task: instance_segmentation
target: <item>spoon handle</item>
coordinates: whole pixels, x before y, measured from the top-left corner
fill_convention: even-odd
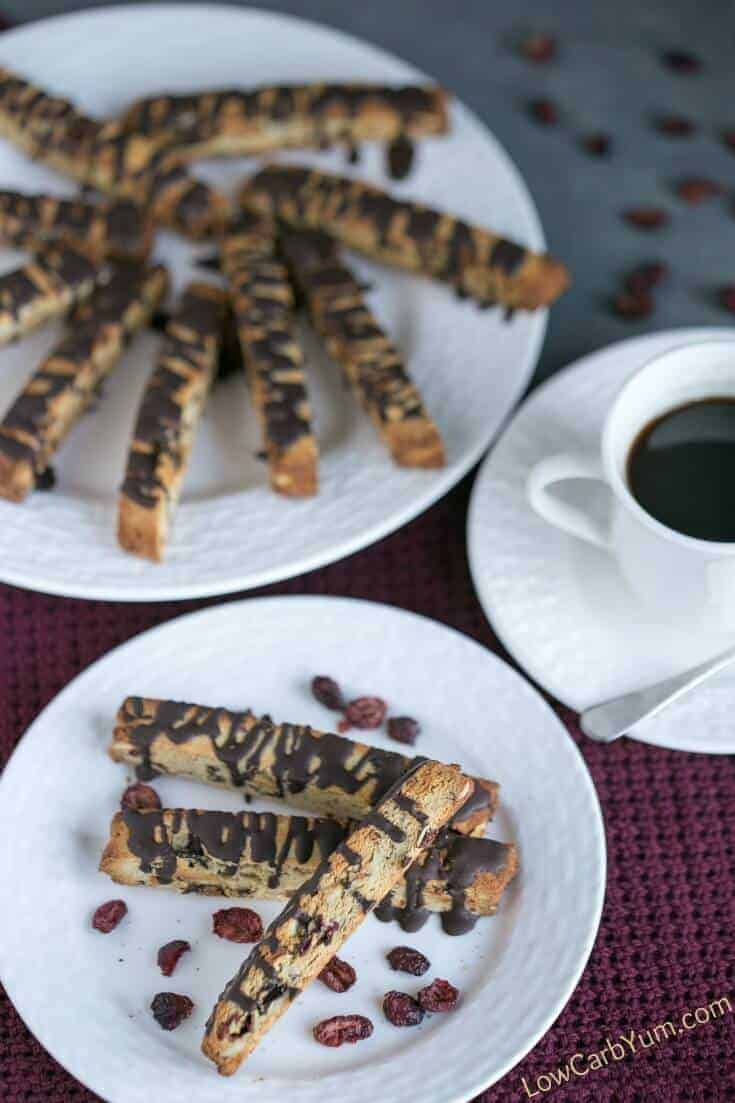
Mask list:
[[[580,717],[581,729],[591,738],[600,742],[611,742],[630,731],[634,726],[654,716],[686,693],[726,667],[735,660],[735,646],[683,673],[657,683],[653,686],[618,697],[585,710]]]

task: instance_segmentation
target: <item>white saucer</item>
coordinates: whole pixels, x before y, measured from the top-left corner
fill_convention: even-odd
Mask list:
[[[114,650],[71,682],[25,733],[0,782],[0,838],[13,841],[0,849],[0,884],[7,886],[0,915],[0,974],[9,995],[32,1032],[62,1065],[109,1103],[363,1103],[417,1099],[425,1103],[465,1103],[512,1068],[544,1034],[570,998],[594,943],[605,893],[605,836],[597,797],[584,760],[558,718],[527,681],[485,648],[443,625],[398,609],[360,601],[320,597],[279,597],[229,603],[174,620]],[[204,1022],[222,986],[245,958],[249,949],[212,937],[211,916],[223,903],[218,899],[114,885],[96,868],[127,773],[105,755],[118,704],[130,692],[253,708],[325,728],[336,719],[309,694],[309,679],[317,672],[337,677],[348,695],[367,692],[383,695],[393,711],[413,714],[423,727],[415,752],[455,762],[501,782],[501,806],[489,833],[518,844],[522,868],[495,916],[458,939],[444,935],[435,917],[409,940],[431,960],[433,973],[457,983],[463,995],[455,1013],[433,1016],[414,1030],[398,1030],[385,1020],[380,1005],[384,992],[397,987],[415,993],[422,983],[389,970],[384,954],[409,938],[398,926],[369,917],[341,954],[355,965],[359,980],[349,994],[337,995],[318,983],[308,989],[235,1077],[223,1080],[199,1051]],[[165,805],[241,810],[242,795],[167,776],[154,782]],[[361,1013],[374,1020],[374,1036],[360,1045],[330,1051],[313,1042],[313,1024],[336,1013]],[[188,994],[196,1005],[192,1017],[170,1035],[159,1030],[147,1007],[160,989]],[[109,898],[124,898],[130,911],[118,929],[104,938],[90,928],[90,914]],[[156,949],[174,937],[191,941],[192,949],[169,982],[155,968]],[[268,922],[282,905],[255,900],[252,904]],[[372,743],[396,749],[382,732],[366,733]],[[252,809],[280,808],[259,799]]]
[[[527,505],[524,486],[531,467],[542,458],[562,450],[595,450],[609,405],[626,378],[649,359],[683,343],[716,337],[735,339],[735,328],[682,328],[624,341],[584,358],[535,391],[514,418],[484,464],[475,483],[468,517],[468,547],[471,572],[479,601],[503,643],[536,682],[576,711],[676,674],[724,649],[731,641],[721,635],[710,636],[656,620],[631,593],[610,556],[546,524]],[[675,749],[723,754],[735,752],[734,696],[727,680],[700,688],[635,732],[640,740]],[[600,487],[571,484],[566,493],[600,493]]]

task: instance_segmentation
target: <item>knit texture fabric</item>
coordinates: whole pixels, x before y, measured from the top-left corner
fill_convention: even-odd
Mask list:
[[[580,736],[575,713],[551,701],[588,763],[602,804],[608,843],[608,893],[596,946],[579,985],[563,1013],[530,1055],[479,1099],[484,1103],[518,1103],[527,1099],[603,1103],[729,1103],[735,1100],[735,977],[733,943],[735,912],[735,777],[733,760],[657,749],[625,739],[605,748]],[[37,713],[86,665],[141,631],[212,602],[121,604],[67,600],[0,586],[0,621],[4,707],[0,712],[0,757],[3,764]],[[465,522],[470,479],[466,481],[422,517],[370,548],[336,564],[258,592],[270,594],[327,594],[356,597],[397,605],[453,626],[508,659],[485,619],[472,588],[465,551]],[[87,1103],[96,1098],[53,1061],[27,1030],[3,992],[0,999],[0,1099],[5,1103]],[[728,996],[734,1012],[717,1013],[700,1026],[646,1048],[636,1040],[636,1052],[556,1086],[553,1079],[575,1053],[597,1054],[610,1038],[651,1029]]]

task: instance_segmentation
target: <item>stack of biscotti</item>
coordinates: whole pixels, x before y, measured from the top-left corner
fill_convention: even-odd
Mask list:
[[[183,808],[149,812],[125,809],[114,820],[101,868],[119,882],[169,887],[183,892],[280,898],[291,893],[344,838],[353,823],[363,821],[407,771],[419,760],[304,725],[274,722],[271,717],[196,704],[128,696],[119,709],[108,753],[115,761],[134,768],[141,781],[160,775],[177,776],[240,792],[247,796],[284,800],[319,817],[216,813]],[[433,910],[442,914],[443,928],[454,935],[469,930],[478,916],[493,914],[504,889],[518,870],[516,848],[483,837],[498,808],[499,784],[483,778],[472,778],[466,800],[453,812],[448,829],[435,838],[433,848],[382,903],[377,917],[398,920],[405,929],[417,930]]]
[[[516,847],[483,837],[498,804],[498,783],[464,775],[459,767],[406,756],[303,725],[275,722],[270,716],[169,700],[128,696],[119,709],[108,752],[115,761],[135,768],[141,782],[159,775],[180,776],[245,793],[284,800],[319,814],[307,816],[248,811],[242,813],[125,805],[114,816],[99,868],[117,883],[231,897],[289,901],[234,978],[225,987],[207,1023],[203,1048],[224,1075],[232,1074],[294,1000],[323,969],[370,912],[385,921],[397,920],[406,931],[417,931],[434,911],[450,936],[469,932],[480,917],[494,915],[504,891],[519,871]]]

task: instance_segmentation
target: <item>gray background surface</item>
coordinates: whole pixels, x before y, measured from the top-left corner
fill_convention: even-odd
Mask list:
[[[256,6],[321,21],[360,36],[410,60],[457,94],[485,120],[519,165],[539,209],[550,247],[571,267],[575,286],[553,310],[537,378],[543,378],[581,355],[620,338],[683,324],[727,324],[733,319],[716,304],[716,289],[735,280],[735,156],[718,140],[721,129],[735,126],[735,82],[732,65],[735,36],[735,4],[729,0],[620,0],[612,4],[581,0],[518,0],[512,6],[486,0],[263,0]],[[671,266],[669,282],[657,295],[656,312],[643,322],[624,321],[613,314],[608,303],[627,267],[648,258],[661,258]],[[0,10],[16,23],[99,5],[101,1],[61,3],[57,0],[0,0]],[[528,29],[548,31],[559,37],[559,59],[549,65],[534,65],[518,57],[514,41]],[[695,208],[675,198],[671,183],[683,175],[710,176],[726,188],[722,197]],[[632,229],[620,219],[623,208],[649,203],[669,209],[672,223],[664,230],[646,233]],[[684,113],[699,125],[696,135],[688,139],[668,140],[652,130],[651,117],[660,113]],[[660,52],[676,47],[693,50],[703,59],[703,72],[694,76],[675,75],[661,65]],[[561,120],[557,127],[543,128],[528,118],[526,101],[539,96],[550,96],[560,106]],[[593,159],[578,148],[580,134],[600,129],[611,133],[615,144],[610,159]]]

